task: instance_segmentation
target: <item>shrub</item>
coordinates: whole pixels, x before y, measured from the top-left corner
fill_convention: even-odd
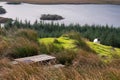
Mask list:
[[[47,44],[43,43],[40,43],[39,48],[40,46],[40,52],[47,54],[55,53],[60,52],[63,50],[65,49],[63,47],[59,47],[55,45],[52,43]]]
[[[58,43],[60,42],[56,39],[54,39],[53,43]]]
[[[38,37],[38,35],[36,31],[29,29],[18,29],[17,33],[16,31],[16,36],[17,36],[21,37],[19,36],[27,38],[30,40],[37,41]]]
[[[11,45],[13,46],[11,46],[12,48],[12,52],[9,54],[8,55],[12,56],[14,58],[24,57],[28,56],[32,56],[38,54],[39,49],[38,45],[34,42],[22,37],[17,37]]]
[[[76,57],[76,53],[73,51],[69,50],[66,50],[62,51],[58,53],[54,54],[59,62],[59,63],[69,65],[70,63],[71,65],[73,61]]]
[[[38,36],[37,38],[37,34],[34,30],[26,29],[20,29],[16,31],[16,29],[12,30],[8,30],[5,32],[4,32],[3,28],[1,31],[1,35],[4,35],[4,37],[1,36],[0,39],[0,52],[1,56],[7,57],[11,57],[15,58],[22,57],[30,56],[38,54],[39,50],[39,47],[37,41]]]
[[[67,33],[62,36],[65,37],[63,36],[68,37],[72,39],[75,39],[77,41],[73,44],[78,45],[76,46],[87,51],[92,51],[88,45],[86,43],[84,39],[83,41],[83,39],[80,34],[80,33],[72,31],[72,32]]]
[[[91,66],[89,65],[93,66],[97,66],[104,65],[104,64],[100,58],[98,57],[100,56],[95,55],[97,54],[91,53],[86,51],[80,50],[77,55],[77,59],[76,57],[77,60],[74,61],[77,61],[77,65],[81,66],[82,65],[86,65]]]

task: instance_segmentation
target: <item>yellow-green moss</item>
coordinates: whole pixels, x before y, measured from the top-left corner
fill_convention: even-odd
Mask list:
[[[87,42],[91,49],[92,49],[99,55],[103,58],[108,59],[106,60],[111,60],[112,58],[116,58],[120,57],[120,49],[118,48],[114,48],[111,46],[106,46],[101,44],[90,42],[89,41]]]
[[[77,40],[70,39],[66,37],[61,37],[57,38],[43,38],[39,39],[39,42],[42,43],[47,44],[45,45],[53,43],[56,47],[62,47],[66,49],[76,49],[76,45],[74,44],[76,41]],[[55,42],[56,39],[58,42]]]

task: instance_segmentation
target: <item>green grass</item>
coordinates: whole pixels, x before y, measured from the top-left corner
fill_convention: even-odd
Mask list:
[[[60,37],[58,38],[40,38],[39,41],[41,43],[43,43],[47,45],[50,44],[52,44],[59,48],[59,47],[63,47],[65,49],[73,49],[73,50],[77,49],[75,44],[73,44],[77,41],[76,40],[70,39],[67,37]],[[57,40],[57,42],[54,41]]]
[[[114,59],[119,58],[120,58],[120,48],[112,48],[112,46],[108,46],[100,44],[95,43],[88,41],[87,42],[88,46],[94,51],[105,61],[112,61],[110,60],[116,58]],[[81,48],[78,48],[76,44],[74,43],[78,40],[71,39],[68,37],[60,37],[58,38],[41,38],[39,39],[39,43],[44,43],[46,45],[52,44],[56,46],[55,47],[59,48],[63,47],[64,49],[77,50]]]
[[[108,46],[104,45],[91,42],[87,41],[89,42],[87,42],[91,49],[93,49],[97,54],[98,52],[98,56],[99,54],[102,58],[103,57],[107,59],[118,58],[120,57],[120,49],[118,48],[112,48],[112,46]]]

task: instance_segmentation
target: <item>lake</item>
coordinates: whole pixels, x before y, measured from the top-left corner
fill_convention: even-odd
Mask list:
[[[10,5],[5,3],[7,2],[0,2],[0,6],[4,6],[2,7],[5,8],[7,12],[6,14],[0,15],[0,17],[6,17],[14,19],[18,18],[17,19],[25,21],[26,20],[30,21],[32,23],[36,21],[36,20],[40,20],[41,14],[55,14],[63,16],[65,18],[64,20],[56,21],[55,22],[68,24],[72,23],[75,24],[77,23],[82,25],[87,24],[91,25],[93,24],[100,25],[98,24],[103,25],[109,24],[107,25],[111,26],[112,25],[116,27],[120,27],[120,5],[106,5],[108,4],[104,5],[90,4],[76,4],[78,5],[70,4],[69,5],[67,4],[48,5],[39,5],[23,3],[19,5]],[[45,21],[48,22],[50,21]]]

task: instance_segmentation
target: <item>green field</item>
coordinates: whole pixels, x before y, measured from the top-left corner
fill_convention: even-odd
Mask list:
[[[118,48],[113,48],[112,46],[108,46],[104,45],[91,42],[87,42],[90,47],[91,48],[99,55],[102,57],[109,59],[114,58],[112,57],[117,58],[118,57],[119,59],[120,55],[120,49]]]
[[[112,46],[108,46],[100,44],[95,43],[88,41],[86,41],[86,42],[90,48],[96,52],[100,57],[106,60],[110,60],[114,58],[119,58],[120,56],[120,49],[118,48],[113,48]],[[66,49],[77,50],[81,49],[76,46],[78,45],[73,44],[77,41],[73,39],[71,39],[68,37],[60,37],[58,38],[41,38],[39,39],[39,43],[44,43],[46,45],[52,44],[56,46],[58,48],[64,47],[62,48]]]
[[[73,44],[77,41],[72,39],[71,39],[67,37],[60,37],[58,38],[43,38],[39,39],[40,44],[41,43],[44,43],[45,45],[52,44],[59,48],[59,47],[63,47],[65,49],[77,49],[75,44]]]

